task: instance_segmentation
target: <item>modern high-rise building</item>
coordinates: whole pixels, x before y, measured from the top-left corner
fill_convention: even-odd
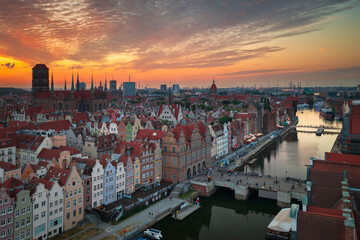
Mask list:
[[[166,92],[167,89],[167,85],[165,84],[161,84],[160,89],[162,91]]]
[[[110,80],[110,90],[113,91],[117,90],[117,81],[115,80]]]
[[[180,93],[180,89],[179,84],[173,84],[173,93],[175,94],[176,93]]]
[[[129,96],[134,96],[136,95],[135,82],[132,82],[128,81],[130,82],[123,82],[123,95],[124,97]]]

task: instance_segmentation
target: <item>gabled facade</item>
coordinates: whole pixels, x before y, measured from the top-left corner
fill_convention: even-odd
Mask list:
[[[92,177],[92,187],[93,185],[92,194],[92,207],[95,208],[102,205],[103,203],[104,193],[103,195],[104,183],[104,169],[102,164],[100,164],[99,160],[96,160],[96,162],[92,169],[91,175]]]
[[[32,202],[29,190],[18,189],[14,189],[12,196],[15,198],[15,206],[14,229],[14,240],[18,240],[22,239],[31,240],[33,232],[32,231],[33,227],[32,226],[33,222],[32,217]]]
[[[133,162],[130,156],[121,156],[119,160],[121,162],[124,164],[125,172],[125,193],[126,195],[130,195],[135,191],[134,180],[134,169]]]
[[[75,165],[69,170],[51,167],[45,177],[45,180],[58,179],[60,186],[64,188],[63,213],[63,218],[64,232],[76,226],[79,221],[83,220],[84,216],[83,193],[83,182],[80,175],[77,171]]]
[[[116,194],[117,200],[121,199],[124,195],[125,191],[125,170],[124,166],[122,162],[112,162],[112,163],[116,169]]]
[[[160,107],[158,117],[160,119],[168,121],[171,125],[176,126],[183,118],[182,108],[180,104],[175,104],[169,105],[161,104]]]
[[[211,142],[210,137],[209,130],[206,126],[199,122],[198,124],[182,125],[166,132],[162,145],[163,157],[163,178],[165,181],[176,182],[181,182],[192,176],[198,172],[202,172],[202,169],[210,165],[210,146]]]
[[[10,195],[10,191],[4,189],[0,189],[0,209],[1,213],[0,218],[0,240],[3,240],[14,239],[14,200]]]
[[[114,166],[112,164],[110,160],[102,160],[101,163],[103,165],[104,169],[104,190],[103,201],[105,205],[107,205],[115,201],[116,201],[116,170]]]

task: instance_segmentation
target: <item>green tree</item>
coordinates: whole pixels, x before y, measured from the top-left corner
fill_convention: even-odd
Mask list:
[[[226,115],[224,115],[224,116],[218,119],[219,123],[223,124],[227,122],[231,122],[232,120],[232,118]]]

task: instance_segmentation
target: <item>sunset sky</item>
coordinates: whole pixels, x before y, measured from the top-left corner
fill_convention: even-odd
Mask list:
[[[330,0],[266,1],[168,0],[160,1],[135,0],[123,1],[91,0],[10,0],[3,0],[0,5],[0,87],[11,87],[31,88],[31,68],[37,63],[44,63],[54,71],[55,88],[63,88],[65,76],[69,87],[71,82],[71,71],[79,72],[81,81],[85,81],[89,87],[92,71],[96,85],[107,76],[108,81],[113,78],[120,82],[127,81],[130,74],[132,80],[141,83],[142,87],[159,87],[161,83],[170,84],[178,83],[182,87],[209,87],[214,76],[218,87],[244,86],[287,86],[290,81],[296,84],[301,81],[303,86],[354,86],[360,83],[360,1]]]

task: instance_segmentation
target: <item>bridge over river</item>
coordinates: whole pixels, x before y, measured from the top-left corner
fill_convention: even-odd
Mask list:
[[[220,187],[234,190],[235,198],[239,200],[247,200],[250,195],[254,192],[257,192],[258,196],[264,198],[277,200],[277,205],[280,207],[287,207],[291,205],[292,200],[302,201],[307,195],[306,186],[304,180],[289,178],[290,177],[282,178],[252,174],[246,174],[237,172],[237,174],[231,174],[218,170],[216,170],[209,175],[209,180],[207,176],[199,176],[195,177],[190,180],[191,188],[200,192],[202,196],[210,196]]]

